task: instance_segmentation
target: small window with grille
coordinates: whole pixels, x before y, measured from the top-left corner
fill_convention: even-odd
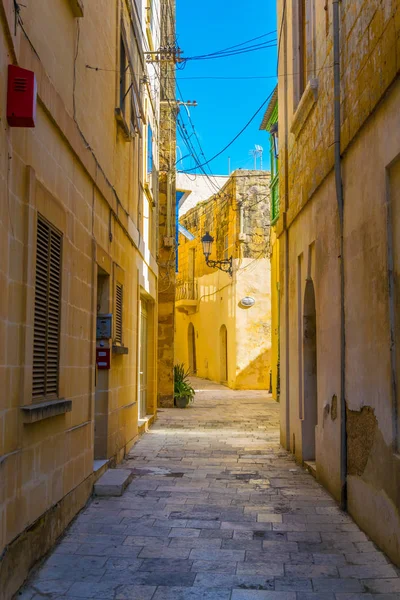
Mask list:
[[[33,377],[33,386],[32,395],[34,400],[54,399],[58,397],[59,391],[59,366],[60,344],[62,262],[62,234],[39,214],[37,224],[35,294],[34,319]]]
[[[123,341],[123,285],[118,282],[117,281],[115,291],[115,327],[114,342],[117,344],[122,345]]]

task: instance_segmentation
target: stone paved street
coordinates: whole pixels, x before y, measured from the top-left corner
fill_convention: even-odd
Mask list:
[[[279,447],[279,406],[261,392],[237,392],[196,379],[195,387],[200,390],[193,406],[185,410],[160,410],[158,422],[138,443],[122,466],[133,470],[135,478],[121,498],[94,499],[73,523],[60,543],[32,576],[19,597],[24,600],[47,598],[71,598],[115,600],[310,600],[400,599],[400,578],[397,570],[307,472],[294,463],[293,458]]]

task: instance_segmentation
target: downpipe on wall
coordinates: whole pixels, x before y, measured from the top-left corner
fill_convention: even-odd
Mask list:
[[[340,266],[340,373],[341,443],[340,473],[341,489],[341,507],[344,511],[347,507],[347,422],[345,388],[345,350],[346,346],[345,323],[345,298],[344,294],[345,288],[344,257],[344,199],[342,177],[341,138],[341,110],[340,69],[340,0],[332,0],[333,14],[333,41],[334,63],[334,116],[335,182],[339,221],[340,235],[340,252],[339,256]]]

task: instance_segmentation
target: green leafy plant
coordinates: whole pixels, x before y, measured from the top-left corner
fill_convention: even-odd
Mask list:
[[[185,370],[185,367],[183,363],[174,366],[174,395],[175,399],[180,398],[187,398],[188,402],[192,402],[195,395],[195,392],[189,381],[190,370]]]

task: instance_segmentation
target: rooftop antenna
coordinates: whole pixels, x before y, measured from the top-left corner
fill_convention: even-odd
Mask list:
[[[255,148],[249,151],[249,155],[252,155],[254,160],[254,170],[257,170],[257,159],[260,158],[260,168],[262,171],[263,161],[262,159],[263,155],[263,149],[264,148],[259,145],[255,145]]]
[[[263,147],[262,147],[259,145],[255,145],[255,148],[258,153],[258,155],[260,159],[260,170],[263,170]]]

